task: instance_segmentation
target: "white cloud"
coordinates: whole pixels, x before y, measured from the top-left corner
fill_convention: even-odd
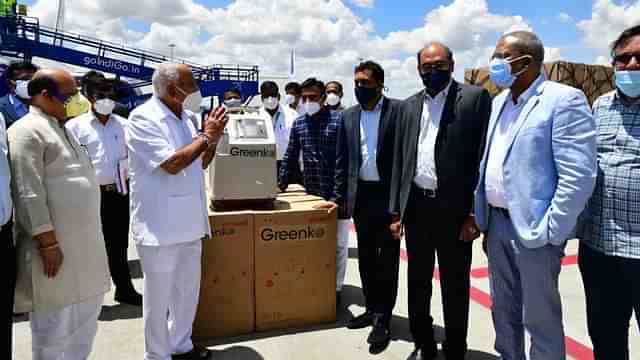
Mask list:
[[[375,0],[351,0],[351,2],[357,6],[362,7],[370,8],[374,7]]]
[[[568,14],[564,12],[560,12],[557,16],[556,19],[562,23],[568,24],[566,23],[571,23],[574,21],[572,17]]]
[[[583,40],[586,45],[596,50],[601,58],[609,55],[609,47],[612,41],[625,29],[640,23],[640,0],[632,1],[628,1],[623,4],[619,5],[610,0],[596,0],[593,6],[591,19],[581,21],[577,23],[578,28],[583,34]],[[598,57],[597,61],[602,59]]]
[[[68,2],[66,29],[72,31],[158,52],[169,54],[168,44],[176,43],[175,56],[204,64],[258,64],[263,74],[287,74],[288,55],[292,47],[296,49],[299,80],[311,75],[326,80],[338,80],[344,82],[348,103],[353,97],[350,90],[354,65],[360,58],[372,59],[381,63],[386,70],[386,84],[392,97],[404,98],[421,87],[417,73],[415,54],[425,43],[437,40],[449,45],[454,52],[456,61],[456,77],[461,81],[464,68],[481,66],[486,64],[500,34],[518,29],[532,29],[524,17],[491,13],[485,0],[454,0],[448,5],[435,8],[425,13],[423,25],[414,29],[403,29],[387,34],[375,34],[373,21],[358,17],[343,0],[324,0],[315,2],[313,8],[298,0],[236,0],[226,7],[207,8],[192,0],[139,0],[81,1]],[[32,8],[32,14],[39,17],[42,24],[53,26],[55,21],[56,1],[39,0]],[[127,19],[149,24],[149,32],[142,32],[126,27]],[[349,0],[351,5],[374,6],[374,0]],[[548,49],[549,58],[560,58],[559,50]]]

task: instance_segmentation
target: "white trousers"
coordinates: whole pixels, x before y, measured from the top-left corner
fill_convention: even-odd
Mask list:
[[[349,218],[348,220],[338,220],[337,225],[337,243],[336,266],[336,290],[341,292],[344,282],[346,273],[348,258],[348,251],[350,231],[352,222]]]
[[[145,338],[145,360],[171,360],[171,355],[185,353],[193,350],[193,344],[191,340],[192,327],[198,305],[201,276],[201,266],[202,240],[169,246],[137,246],[144,278],[143,314]]]
[[[47,312],[30,312],[30,321],[32,336],[32,360],[84,360],[89,357],[98,328],[98,319],[103,301],[104,295],[100,295],[85,302],[68,306],[58,310]]]

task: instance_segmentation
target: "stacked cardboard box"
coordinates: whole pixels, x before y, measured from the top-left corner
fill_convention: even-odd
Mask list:
[[[321,199],[317,197],[306,195],[301,188],[294,188],[278,197],[273,211],[211,212],[210,219],[213,230],[213,239],[206,241],[203,250],[202,282],[199,307],[194,326],[194,337],[202,339],[251,333],[257,330],[283,329],[332,322],[336,319],[335,289],[336,245],[336,213],[312,209]]]
[[[613,74],[613,68],[609,66],[593,65],[582,64],[560,61],[543,65],[546,76],[549,80],[556,81],[579,89],[583,91],[591,104],[600,96],[614,89],[615,88]],[[466,83],[485,87],[493,97],[501,91],[489,79],[488,68],[478,68],[465,70],[465,81]]]

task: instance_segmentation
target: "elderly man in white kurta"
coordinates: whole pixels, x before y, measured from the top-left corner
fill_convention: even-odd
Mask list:
[[[64,70],[41,70],[36,73],[28,88],[33,101],[29,113],[7,131],[13,175],[12,182],[16,215],[17,274],[16,312],[30,312],[33,360],[75,360],[88,358],[97,330],[97,322],[104,294],[109,291],[110,283],[100,217],[100,193],[93,169],[86,153],[72,136],[65,131],[64,124],[68,117],[64,106],[77,91],[74,78]]]
[[[131,215],[130,237],[136,242],[144,277],[144,290],[143,307],[145,338],[145,360],[205,359],[210,357],[210,351],[191,342],[192,327],[199,297],[202,240],[210,237],[203,171],[211,162],[217,142],[225,126],[226,116],[224,109],[219,108],[212,112],[204,123],[203,132],[198,133],[193,124],[202,99],[189,67],[184,65],[162,64],[156,70],[152,79],[155,96],[131,113],[126,131],[130,165]]]

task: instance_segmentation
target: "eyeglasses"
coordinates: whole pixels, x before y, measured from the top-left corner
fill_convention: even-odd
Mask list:
[[[420,69],[424,72],[428,72],[442,70],[449,70],[449,63],[445,62],[437,62],[439,63],[428,64],[424,64],[420,65]]]
[[[619,65],[626,65],[630,63],[633,57],[634,59],[635,57],[636,62],[640,63],[640,52],[636,52],[638,53],[626,53],[615,55],[613,59],[614,64]]]

